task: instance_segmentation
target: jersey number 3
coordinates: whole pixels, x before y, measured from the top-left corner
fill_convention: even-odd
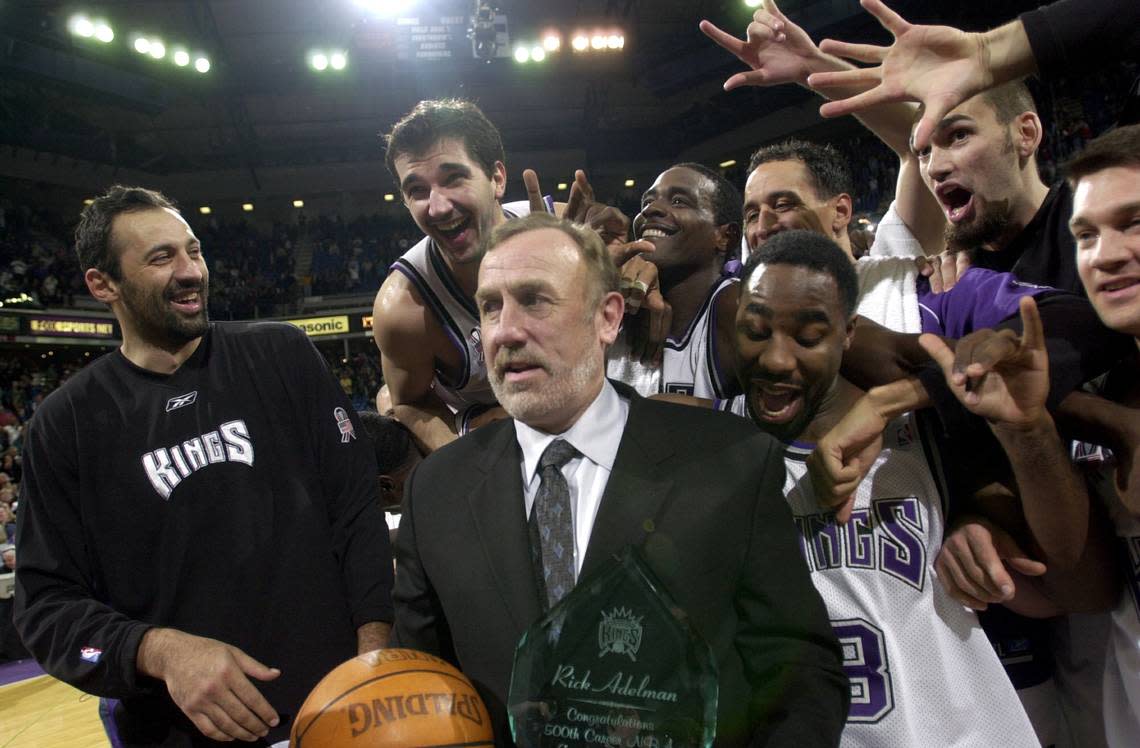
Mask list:
[[[861,618],[842,620],[832,620],[831,624],[842,649],[844,670],[850,682],[851,694],[851,703],[847,721],[851,723],[877,723],[894,708],[892,686],[883,631]]]

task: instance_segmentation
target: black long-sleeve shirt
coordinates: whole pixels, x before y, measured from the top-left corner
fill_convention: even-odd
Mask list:
[[[27,646],[48,672],[88,692],[122,700],[121,714],[150,740],[161,730],[181,731],[197,743],[201,737],[170,700],[163,685],[136,673],[136,655],[142,636],[151,626],[166,626],[229,643],[283,674],[275,681],[254,683],[282,716],[294,716],[308,692],[325,673],[356,653],[355,629],[367,621],[391,621],[392,566],[386,525],[378,502],[374,458],[363,442],[351,406],[303,332],[284,324],[215,323],[190,358],[169,377],[138,368],[116,351],[89,365],[45,401],[28,427],[19,529],[16,623]],[[287,736],[288,719],[268,737],[272,741]]]
[[[1140,4],[1134,0],[1060,0],[1025,13],[1020,16],[1039,70],[1043,76],[1069,75],[1075,72],[1091,70],[1102,64],[1127,59],[1136,59],[1140,52]]]

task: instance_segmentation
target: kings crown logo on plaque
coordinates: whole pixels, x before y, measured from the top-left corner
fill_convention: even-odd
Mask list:
[[[580,582],[553,608],[527,630],[517,645],[508,699],[512,733],[518,746],[645,748],[709,748],[715,735],[718,690],[716,666],[710,649],[635,549],[631,547]]]

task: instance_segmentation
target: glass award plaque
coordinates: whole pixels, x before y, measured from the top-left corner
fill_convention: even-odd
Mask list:
[[[508,699],[509,716],[515,743],[524,748],[541,747],[611,746],[615,748],[709,748],[715,735],[718,692],[717,668],[710,649],[634,548],[628,546],[622,554],[576,585],[567,596],[525,632],[516,649]]]

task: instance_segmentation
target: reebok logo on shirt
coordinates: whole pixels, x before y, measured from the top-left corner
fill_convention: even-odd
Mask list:
[[[197,390],[171,398],[167,401],[165,411],[169,412],[182,407],[192,404],[196,401]]]
[[[225,462],[239,462],[252,467],[254,462],[254,452],[248,428],[242,419],[222,423],[217,430],[210,431],[170,447],[157,449],[143,455],[141,461],[148,478],[155,489],[164,499],[169,499],[172,492],[183,479],[208,465]]]

